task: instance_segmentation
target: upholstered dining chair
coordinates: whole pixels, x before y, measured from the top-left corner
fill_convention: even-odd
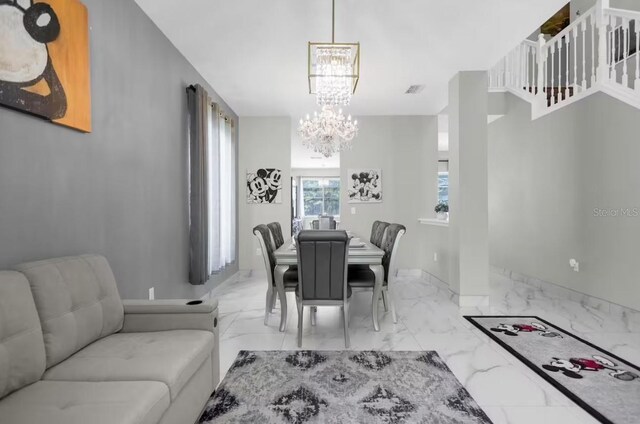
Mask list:
[[[269,229],[266,225],[262,224],[255,227],[253,231],[259,242],[261,249],[267,275],[268,288],[266,294],[265,315],[264,324],[267,325],[269,314],[273,311],[278,293],[275,285],[274,272],[275,266],[274,247],[271,241],[271,234]],[[284,288],[284,292],[294,292],[298,285],[298,271],[295,269],[288,269],[283,276]]]
[[[405,226],[398,224],[390,224],[387,228],[383,243],[381,248],[384,252],[382,263],[384,270],[384,279],[381,293],[384,305],[385,311],[389,311],[390,306],[393,322],[397,323],[396,309],[393,297],[393,289],[392,284],[396,274],[397,270],[396,262],[399,243],[402,237],[406,232]],[[362,268],[354,269],[350,268],[348,278],[349,286],[354,289],[358,289],[373,290],[375,285],[375,273],[370,269]],[[378,302],[379,298],[372,298],[372,302]]]
[[[314,230],[319,230],[320,228],[320,221],[318,219],[311,221],[311,228]]]
[[[266,225],[269,229],[273,238],[274,246],[275,250],[281,247],[284,243],[284,239],[282,231],[282,228],[279,222],[273,222]]]
[[[298,235],[297,244],[298,268],[298,277],[299,283],[296,292],[296,297],[298,313],[298,346],[302,348],[303,317],[304,307],[308,306],[314,308],[320,306],[341,306],[343,313],[345,347],[349,347],[350,343],[348,330],[349,316],[349,300],[352,291],[347,283],[347,268],[349,249],[349,238],[346,231],[329,231],[303,231]]]
[[[335,230],[337,224],[334,217],[332,216],[320,216],[319,219],[319,229],[324,230]]]
[[[371,233],[370,238],[370,242],[377,247],[381,248],[384,240],[384,235],[386,234],[386,230],[390,224],[386,222],[376,220],[372,225]],[[354,264],[349,265],[349,272],[352,273],[362,271],[366,271],[370,269],[368,265]]]
[[[385,233],[390,224],[388,222],[378,221],[377,220],[373,223],[371,232],[370,241],[373,244],[378,247],[382,247],[383,242]]]

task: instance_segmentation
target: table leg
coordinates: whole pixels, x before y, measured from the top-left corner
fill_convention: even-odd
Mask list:
[[[384,269],[382,265],[379,264],[375,265],[370,265],[370,269],[374,272],[375,276],[375,283],[373,291],[372,304],[372,314],[374,327],[375,331],[380,331],[378,319],[378,307],[379,301],[381,294],[383,285],[384,273]]]
[[[276,289],[280,300],[281,308],[281,319],[279,332],[283,332],[286,330],[287,318],[287,307],[286,292],[285,292],[283,279],[285,272],[289,269],[289,265],[276,265],[274,272],[274,277]]]

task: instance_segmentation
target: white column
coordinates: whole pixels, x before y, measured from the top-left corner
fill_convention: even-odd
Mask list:
[[[488,304],[489,286],[488,199],[488,135],[487,112],[488,96],[487,92],[488,78],[486,71],[465,71],[457,74],[449,83],[449,138],[450,160],[449,183],[450,213],[450,288],[459,295],[460,306],[474,306]]]

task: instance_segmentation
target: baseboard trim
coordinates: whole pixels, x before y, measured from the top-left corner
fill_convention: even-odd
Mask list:
[[[640,322],[640,311],[632,308],[574,290],[555,283],[546,281],[521,273],[508,269],[495,266],[491,266],[491,272],[506,277],[514,284],[518,284],[542,290],[557,298],[566,299],[580,303],[590,308],[598,310],[611,315],[626,317],[630,315],[638,315],[638,322]]]

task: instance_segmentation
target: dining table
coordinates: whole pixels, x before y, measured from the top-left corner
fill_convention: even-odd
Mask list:
[[[378,316],[378,307],[379,301],[382,291],[384,276],[384,269],[382,263],[384,251],[376,246],[367,241],[360,239],[360,243],[353,243],[353,238],[348,253],[348,265],[367,265],[373,272],[375,276],[375,283],[372,298],[372,318],[375,331],[380,331]],[[274,276],[275,284],[281,306],[281,311],[280,332],[286,331],[287,317],[287,303],[286,294],[284,286],[284,274],[290,267],[298,264],[297,252],[295,243],[293,239],[289,239],[279,248],[274,252],[275,262]]]

